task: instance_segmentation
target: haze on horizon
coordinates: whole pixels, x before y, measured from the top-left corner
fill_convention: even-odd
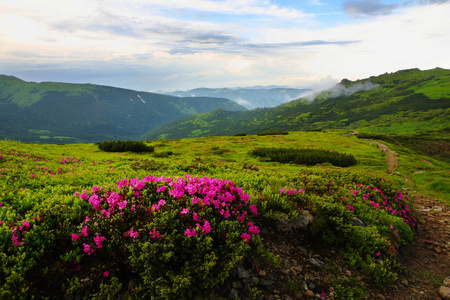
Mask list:
[[[316,0],[303,1],[289,0],[38,0],[0,0],[0,74],[12,75],[28,81],[50,81],[100,84],[140,90],[164,90],[265,85],[306,86],[335,83],[343,78],[352,80],[409,68],[431,69],[437,67],[450,68],[450,0],[363,0],[359,1],[335,0],[330,1]]]

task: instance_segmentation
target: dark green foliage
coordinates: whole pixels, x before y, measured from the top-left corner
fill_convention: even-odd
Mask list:
[[[160,162],[153,160],[143,160],[141,161],[136,161],[131,163],[131,166],[133,170],[143,170],[150,171],[163,170],[167,168],[166,164],[164,162]]]
[[[257,133],[258,136],[275,135],[288,135],[289,133],[285,131],[275,130],[268,130],[266,131],[265,131]]]
[[[119,140],[115,141],[114,140],[110,141],[104,141],[99,143],[98,146],[99,149],[106,152],[124,152],[128,151],[133,152],[152,152],[154,151],[154,147],[146,145],[144,142],[138,141],[133,141],[129,140],[125,141]]]
[[[346,154],[328,150],[304,148],[303,149],[293,148],[258,148],[250,152],[250,154],[266,159],[283,163],[290,163],[310,165],[314,165],[324,163],[330,163],[336,166],[345,167],[356,165],[357,162],[355,158],[352,154]]]
[[[245,136],[248,134],[244,133],[238,133],[233,136]]]

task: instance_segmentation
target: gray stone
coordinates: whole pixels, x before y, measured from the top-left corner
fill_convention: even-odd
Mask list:
[[[259,278],[255,277],[250,277],[252,278],[247,278],[243,280],[243,283],[246,284],[248,283],[253,284],[257,284],[259,282]]]
[[[251,275],[250,274],[248,271],[244,270],[245,269],[241,266],[239,266],[238,269],[238,276],[240,279],[247,278]]]
[[[252,287],[251,284],[248,283],[244,285],[244,290],[250,292]]]
[[[307,254],[307,250],[304,248],[300,246],[297,247],[300,251],[301,252],[304,254]]]
[[[309,259],[311,263],[312,264],[317,267],[320,268],[326,267],[325,266],[325,264],[319,260],[313,259],[315,258],[311,258]]]
[[[366,227],[366,226],[359,218],[355,217],[354,217],[352,221],[353,225],[362,227]]]
[[[309,282],[308,287],[310,288],[308,289],[314,290],[316,287],[313,282]]]
[[[229,295],[229,299],[236,299],[238,296],[238,292],[237,290],[233,288],[233,290],[232,288]]]
[[[243,287],[241,282],[240,281],[236,281],[232,283],[232,287],[236,289],[241,289]]]
[[[402,286],[403,285],[406,286],[410,285],[409,284],[408,280],[404,279],[401,281]]]
[[[271,280],[267,280],[265,279],[261,281],[263,286],[267,287],[273,285],[275,285],[275,281]]]

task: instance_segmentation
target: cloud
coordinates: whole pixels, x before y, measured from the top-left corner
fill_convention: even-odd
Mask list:
[[[366,16],[370,16],[387,15],[392,13],[398,6],[397,4],[382,4],[380,0],[364,0],[362,1],[347,1],[343,3],[343,8],[346,13],[353,16],[357,17]]]

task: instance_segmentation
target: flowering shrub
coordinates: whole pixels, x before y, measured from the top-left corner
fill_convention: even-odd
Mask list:
[[[72,240],[87,257],[106,250],[108,254],[120,259],[141,276],[141,283],[154,297],[163,298],[186,297],[212,287],[224,281],[229,275],[231,271],[249,250],[251,241],[259,242],[259,228],[249,220],[258,213],[256,206],[249,204],[249,195],[245,193],[231,181],[204,177],[199,178],[186,175],[180,178],[170,178],[147,176],[140,180],[136,178],[119,180],[116,189],[107,190],[102,187],[95,186],[90,190],[75,194],[90,204],[91,208],[83,223],[79,227],[79,231],[71,234]]]

